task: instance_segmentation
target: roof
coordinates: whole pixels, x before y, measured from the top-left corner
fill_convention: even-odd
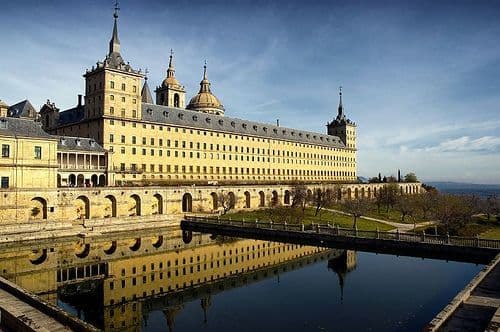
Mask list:
[[[69,151],[75,150],[84,151],[101,152],[105,152],[106,150],[91,138],[76,137],[68,136],[53,136],[58,139],[58,150],[62,151],[66,150]]]
[[[345,148],[344,144],[339,137],[283,127],[279,127],[274,125],[250,121],[240,119],[194,111],[172,108],[166,106],[142,103],[142,120],[173,125],[190,127],[203,130],[222,131],[222,132],[278,139],[325,146],[337,148]]]
[[[59,113],[58,125],[63,125],[80,122],[84,119],[84,107],[85,106],[82,105],[60,112]]]
[[[36,110],[33,106],[28,100],[25,100],[20,102],[9,107],[8,112],[8,116],[17,118],[21,117],[30,118],[36,118],[37,114]]]
[[[29,137],[45,139],[55,139],[57,138],[45,132],[42,128],[41,123],[30,119],[15,118],[9,117],[0,117],[0,135],[14,137]]]
[[[147,82],[147,78],[146,77],[141,93],[141,101],[143,102],[152,104],[153,102],[152,96],[150,91],[149,86]]]

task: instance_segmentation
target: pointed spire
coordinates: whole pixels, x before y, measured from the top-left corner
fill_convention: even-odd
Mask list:
[[[167,72],[167,77],[174,77],[175,75],[175,69],[173,65],[173,53],[174,55],[172,48],[170,51],[169,62],[169,66]]]
[[[147,80],[148,80],[147,74],[149,73],[148,69],[146,69],[145,71],[146,77],[145,75],[145,80],[141,93],[141,101],[144,103],[154,104]]]
[[[112,37],[109,44],[109,54],[116,53],[120,53],[120,42],[118,36],[118,30],[117,26],[118,12],[120,9],[118,6],[118,1],[116,0],[115,4],[113,18],[114,16],[114,24]]]
[[[202,81],[200,83],[200,89],[199,93],[203,93],[206,92],[211,93],[210,87],[210,83],[207,77],[207,61],[205,60],[203,77]]]
[[[344,120],[345,118],[344,110],[342,100],[342,86],[340,86],[339,89],[339,102],[338,111],[337,120]]]

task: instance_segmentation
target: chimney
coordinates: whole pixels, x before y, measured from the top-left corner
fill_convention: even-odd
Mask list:
[[[279,119],[276,120],[276,124],[279,128]]]
[[[78,107],[82,106],[82,95],[80,94],[78,94],[78,106],[77,104]]]

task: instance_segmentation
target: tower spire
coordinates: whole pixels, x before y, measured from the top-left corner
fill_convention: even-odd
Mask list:
[[[341,120],[345,119],[344,108],[343,109],[342,94],[342,86],[340,86],[339,89],[339,102],[338,111],[337,120]]]
[[[120,42],[118,36],[118,30],[117,26],[118,12],[120,9],[118,5],[118,0],[116,0],[115,3],[113,16],[114,18],[114,24],[112,37],[109,44],[109,54],[116,53],[120,53]]]
[[[170,51],[169,62],[169,66],[167,72],[167,78],[176,76],[175,75],[175,69],[173,65],[173,55],[174,53],[172,49]]]
[[[211,93],[210,87],[210,83],[207,77],[207,62],[205,59],[204,67],[203,78],[201,82],[200,83],[200,89],[199,93],[201,93],[206,92]]]
[[[205,60],[204,63],[204,69],[203,80],[207,80],[207,60]]]

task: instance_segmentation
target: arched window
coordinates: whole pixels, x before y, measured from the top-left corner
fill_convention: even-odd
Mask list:
[[[175,93],[174,96],[174,107],[178,107],[176,108],[180,107],[180,98],[178,93]]]

